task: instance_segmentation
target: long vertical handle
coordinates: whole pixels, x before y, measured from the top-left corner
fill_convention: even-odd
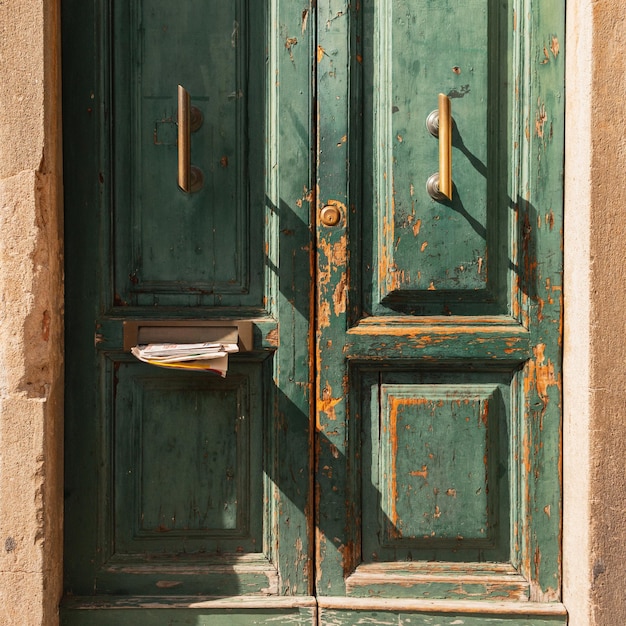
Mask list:
[[[439,189],[442,194],[451,201],[452,198],[452,127],[451,104],[449,97],[441,92],[438,96],[439,128]]]
[[[438,109],[432,112],[427,119],[427,127],[433,136],[438,137],[439,151],[439,172],[430,176],[427,182],[427,190],[434,200],[452,199],[452,126],[451,105],[450,98],[441,92],[438,96]]]
[[[190,95],[188,91],[179,84],[178,87],[178,112],[177,116],[178,130],[177,140],[178,150],[178,185],[183,192],[191,193],[191,118]]]

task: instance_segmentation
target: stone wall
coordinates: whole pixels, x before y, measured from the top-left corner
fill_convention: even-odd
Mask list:
[[[62,577],[62,414],[63,386],[62,342],[63,326],[60,118],[59,20],[57,3],[43,0],[3,0],[0,4],[0,306],[0,624],[27,626],[56,624]]]
[[[564,409],[565,413],[564,448],[565,517],[564,522],[564,598],[573,626],[626,624],[626,267],[626,119],[624,112],[626,45],[626,14],[623,3],[619,1],[568,0],[567,72],[565,242],[566,282]]]

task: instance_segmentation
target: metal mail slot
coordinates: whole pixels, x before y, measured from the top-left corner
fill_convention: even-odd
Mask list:
[[[238,343],[240,351],[251,351],[253,346],[252,335],[253,322],[241,320],[226,321],[182,320],[143,320],[141,321],[123,321],[124,351],[130,351],[133,346],[154,343],[202,343],[206,342],[225,343]]]

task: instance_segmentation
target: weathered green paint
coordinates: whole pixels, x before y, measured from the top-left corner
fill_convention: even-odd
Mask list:
[[[312,298],[310,213],[314,181],[312,120],[315,25],[311,7],[278,0],[262,3],[241,0],[225,4],[195,1],[179,6],[150,3],[69,2],[63,4],[65,71],[65,143],[67,266],[66,583],[63,624],[215,624],[314,623],[315,609],[311,602],[311,371],[309,363]],[[123,322],[140,320],[249,319],[253,325],[253,351],[232,356],[226,380],[200,374],[159,370],[137,362],[123,350]],[[175,103],[177,83],[183,84],[205,116],[202,127],[192,134],[192,163],[204,171],[204,188],[187,196],[176,186]],[[205,597],[258,597],[258,603],[231,608],[197,604]],[[117,602],[91,602],[91,595],[149,599],[122,608]],[[190,602],[155,610],[162,599],[194,595]],[[300,596],[302,609],[280,602],[286,596]]]
[[[241,0],[228,3],[216,10],[203,0],[192,0],[181,5],[138,1],[112,5],[112,88],[114,163],[113,211],[115,218],[115,298],[126,305],[160,306],[203,305],[263,308],[263,142],[260,135],[263,124],[264,63],[265,25],[263,4]],[[191,93],[191,102],[203,115],[202,127],[191,133],[191,162],[203,172],[204,184],[198,192],[185,195],[173,183],[177,170],[176,119],[178,83]]]
[[[511,403],[510,376],[464,375],[413,371],[402,375],[362,376],[362,430],[361,443],[363,471],[362,478],[363,509],[362,518],[362,559],[364,563],[415,560],[445,562],[506,562],[509,553],[508,444],[506,417]]]
[[[236,1],[225,5],[194,0],[183,5],[64,1],[67,306],[66,597],[63,624],[351,624],[355,623],[545,625],[565,622],[560,600],[560,423],[562,153],[563,147],[563,6],[555,0],[472,0],[466,4],[400,0]],[[227,379],[156,370],[123,353],[123,322],[141,320],[247,319],[253,323],[253,351],[233,357]],[[206,174],[203,190],[187,196],[176,187],[175,93],[181,82],[204,113],[204,125],[192,135],[192,162]],[[437,168],[437,142],[424,127],[441,91],[453,99],[453,201],[435,202],[425,192],[425,181]],[[323,226],[318,213],[329,204],[342,215],[336,226]],[[215,598],[259,598],[259,603],[231,607],[212,603]],[[389,608],[392,601],[441,604]]]
[[[562,477],[561,402],[562,317],[563,313],[562,264],[564,105],[563,4],[558,2],[541,3],[541,12],[529,11],[519,13],[517,28],[532,43],[519,73],[519,85],[523,87],[523,117],[520,121],[519,154],[520,175],[515,193],[515,214],[519,220],[518,235],[521,271],[515,285],[521,304],[521,317],[530,328],[532,349],[524,371],[524,419],[522,423],[522,446],[525,452],[520,495],[523,524],[521,525],[522,571],[531,582],[533,600],[555,600],[561,596],[561,481]]]
[[[364,278],[363,307],[370,315],[387,314],[392,310],[408,314],[484,314],[506,312],[506,261],[501,252],[494,253],[506,231],[506,198],[497,183],[506,174],[507,150],[502,119],[496,113],[506,88],[506,19],[509,4],[474,0],[460,4],[451,0],[441,2],[385,0],[362,3],[363,83],[364,142],[371,155],[363,159],[363,192]],[[437,107],[437,93],[449,95],[454,123],[452,160],[454,189],[452,202],[436,203],[424,192],[425,182],[438,168],[438,141],[426,130],[426,116]]]
[[[85,624],[92,626],[136,626],[142,622],[151,626],[258,626],[269,625],[274,626],[278,623],[288,626],[316,626],[317,622],[312,608],[305,611],[288,611],[250,609],[245,611],[227,610],[212,610],[209,614],[204,610],[173,609],[156,611],[147,608],[138,610],[125,610],[102,612],[65,612],[63,616],[63,623],[69,626],[81,626]]]
[[[316,626],[317,622],[315,608],[272,609],[268,608],[220,609],[198,609],[180,607],[157,609],[147,606],[130,609],[118,608],[111,610],[89,610],[82,608],[74,611],[62,610],[62,622],[68,626],[82,626],[86,624],[93,626],[134,626],[145,623],[151,626],[258,626],[282,624],[286,626]]]
[[[344,216],[337,226],[318,225],[317,404],[317,592],[319,596],[431,597],[444,600],[507,599],[558,602],[560,595],[560,396],[562,153],[563,7],[555,2],[414,3],[366,0],[356,3],[326,1],[319,7],[318,104],[318,210],[328,203],[341,207]],[[424,189],[427,177],[437,169],[437,144],[424,125],[440,91],[453,99],[453,202],[433,202]],[[355,610],[350,617],[324,608],[321,623],[355,623],[374,614]],[[459,569],[440,579],[430,564],[482,567],[483,583]],[[512,568],[505,578],[497,573],[502,565]],[[408,560],[412,565],[399,575],[397,567]],[[466,623],[489,623],[480,616]]]
[[[336,626],[356,626],[367,622],[381,626],[538,626],[553,626],[566,624],[563,616],[547,617],[539,618],[535,616],[522,617],[518,616],[507,617],[482,615],[476,616],[469,616],[461,614],[442,615],[438,612],[426,613],[414,613],[410,612],[373,610],[367,611],[354,611],[327,609],[321,609],[319,617],[321,624]]]

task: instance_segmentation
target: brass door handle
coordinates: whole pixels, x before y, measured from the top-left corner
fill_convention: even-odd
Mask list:
[[[452,199],[452,126],[451,105],[450,98],[441,92],[438,96],[438,109],[430,113],[426,122],[429,132],[439,139],[439,172],[430,176],[426,184],[429,195],[435,200]]]
[[[203,185],[203,175],[200,169],[191,165],[191,133],[199,129],[203,120],[202,113],[190,104],[191,99],[188,91],[178,84],[177,142],[178,148],[178,185],[183,192],[190,193],[195,192],[201,189]]]

